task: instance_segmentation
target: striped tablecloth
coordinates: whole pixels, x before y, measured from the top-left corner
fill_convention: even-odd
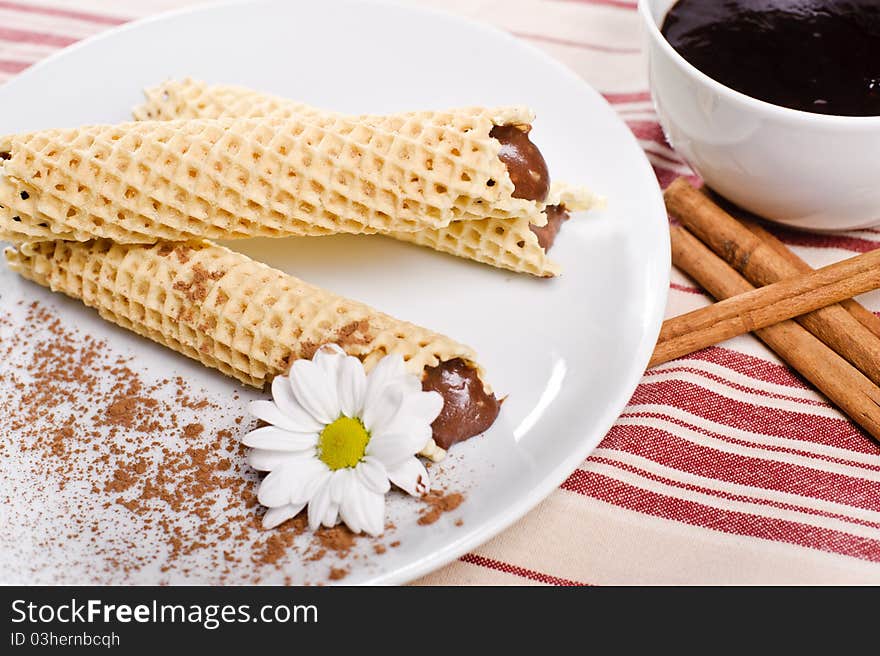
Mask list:
[[[512,528],[459,561],[421,580],[430,584],[845,583],[880,582],[880,449],[750,335],[647,371],[627,408],[596,451],[543,503]],[[603,93],[639,139],[663,185],[689,170],[664,141],[650,102],[635,2],[628,0],[424,0],[416,1],[491,22],[542,48],[566,64]],[[128,20],[194,3],[190,0],[0,0],[0,82],[60,48]],[[777,234],[815,267],[880,246],[880,230],[863,230],[818,236],[781,231]],[[672,317],[709,301],[684,275],[673,271],[667,315]],[[880,310],[880,294],[865,297],[867,307]]]

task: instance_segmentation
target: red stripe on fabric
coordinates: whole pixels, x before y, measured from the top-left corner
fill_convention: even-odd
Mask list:
[[[671,148],[667,140],[659,123],[655,121],[637,120],[627,120],[626,123],[631,130],[638,139],[646,140]]]
[[[643,150],[651,157],[657,158],[661,160],[660,165],[667,164],[673,166],[687,166],[684,161],[678,158],[674,155],[669,155],[649,149],[643,145],[642,146]],[[665,143],[661,145],[668,147]],[[649,143],[654,143],[653,141],[649,141]]]
[[[619,104],[650,101],[651,99],[650,91],[641,91],[639,92],[607,93],[602,94],[605,100],[611,104]]]
[[[53,34],[14,29],[10,28],[0,27],[0,40],[12,42],[16,42],[27,43],[60,47],[64,47],[76,42],[77,38]]]
[[[799,397],[773,392],[752,387],[736,382],[730,380],[720,375],[684,365],[678,366],[668,366],[661,370],[657,370],[649,369],[645,374],[646,376],[682,372],[693,373],[712,380],[731,388],[741,391],[776,399],[793,401],[804,404],[822,407],[829,407],[826,402],[816,399],[803,399]]]
[[[511,34],[524,39],[561,45],[594,51],[618,54],[635,54],[641,51],[637,48],[623,48],[580,41],[576,41],[538,34],[515,31]]]
[[[797,504],[782,502],[748,495],[736,494],[699,485],[679,481],[657,474],[636,466],[603,457],[590,457],[589,461],[600,463],[617,468],[666,485],[719,498],[765,506],[795,512],[845,521],[854,524],[871,528],[880,528],[880,522],[869,521],[850,515],[822,510]]]
[[[705,295],[702,290],[697,288],[678,284],[670,281],[670,288],[675,290],[692,294],[701,295]]]
[[[26,62],[4,60],[0,60],[0,72],[11,73],[18,73],[29,67],[32,63]]]
[[[863,239],[856,237],[823,233],[808,233],[775,226],[766,226],[775,236],[788,245],[802,246],[814,248],[833,248],[847,250],[860,253],[868,252],[880,248],[880,242],[875,240]]]
[[[694,176],[684,176],[676,170],[673,169],[651,160],[651,165],[654,171],[660,185],[664,189],[679,177],[683,177],[689,180],[699,179]]]
[[[733,350],[717,346],[713,346],[694,353],[686,357],[716,364],[761,381],[803,389],[813,389],[792,370],[786,366]]]
[[[26,4],[4,1],[0,0],[0,9],[5,9],[27,13],[33,13],[66,18],[107,25],[118,25],[128,22],[128,19],[113,16],[96,14],[75,10],[62,9],[40,5]]]
[[[862,478],[824,471],[761,457],[739,455],[700,445],[678,436],[670,431],[646,426],[613,426],[600,445],[601,448],[623,451],[681,471],[719,481],[738,484],[835,502],[874,511],[880,510],[880,483]]]
[[[637,388],[629,404],[648,404],[663,405],[680,409],[698,417],[752,432],[826,445],[861,453],[880,454],[880,446],[844,418],[829,418],[814,414],[764,406],[723,396],[705,388],[685,381],[653,382],[647,378]]]
[[[823,462],[841,464],[861,470],[875,472],[880,471],[880,464],[868,464],[845,457],[823,455],[786,445],[782,442],[778,445],[757,443],[744,438],[731,437],[702,427],[692,422],[680,419],[662,411],[652,412],[625,412],[619,417],[633,419],[648,418],[657,419],[710,436],[720,441],[758,449],[770,453],[785,453]],[[646,427],[639,424],[640,428]]]
[[[514,575],[524,578],[555,586],[589,586],[589,584],[567,579],[557,577],[518,566],[504,562],[470,553],[467,553],[459,559],[463,562]]]
[[[562,485],[562,489],[594,498],[616,506],[690,525],[698,526],[725,533],[749,536],[771,541],[792,544],[823,551],[836,553],[875,562],[880,561],[880,540],[873,540],[834,530],[809,526],[788,520],[770,518],[743,512],[725,510],[645,490],[597,473],[577,469]]]

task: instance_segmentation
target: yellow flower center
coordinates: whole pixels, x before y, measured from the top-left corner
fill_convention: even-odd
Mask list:
[[[326,426],[320,434],[318,442],[318,457],[332,470],[355,467],[365,454],[365,450],[370,438],[370,434],[359,419],[342,416]]]

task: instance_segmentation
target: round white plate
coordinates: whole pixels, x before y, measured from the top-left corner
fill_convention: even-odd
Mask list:
[[[664,310],[670,263],[666,216],[655,176],[632,135],[600,96],[573,73],[536,49],[496,29],[439,13],[347,0],[317,3],[274,0],[177,12],[127,25],[58,53],[0,88],[3,132],[128,120],[143,88],[168,78],[190,76],[215,83],[235,83],[346,112],[363,113],[482,104],[525,103],[537,110],[533,139],[542,148],[554,179],[586,184],[608,198],[608,210],[575,216],[563,229],[552,255],[564,266],[564,276],[551,281],[517,275],[379,237],[348,237],[240,241],[231,246],[306,280],[475,346],[497,392],[509,395],[497,424],[485,435],[453,448],[444,467],[432,468],[437,484],[465,492],[466,502],[429,527],[416,524],[419,502],[396,494],[388,498],[397,547],[377,556],[365,541],[346,562],[348,583],[401,583],[423,575],[488,540],[536,505],[576,468],[606,433],[634,390],[652,351]],[[5,498],[37,506],[50,516],[77,494],[78,512],[95,514],[99,541],[114,538],[114,531],[145,531],[130,547],[143,550],[143,565],[128,572],[107,567],[106,557],[75,536],[52,541],[65,527],[23,519],[28,515],[8,505],[0,506],[0,527],[14,525],[15,547],[0,550],[0,581],[31,583],[137,582],[210,583],[220,579],[204,550],[162,572],[166,553],[148,541],[148,531],[121,506],[101,507],[107,498],[89,492],[91,482],[71,481],[61,490],[49,476],[39,495],[17,461],[14,430],[0,429],[5,447],[0,469]],[[179,373],[228,410],[199,417],[216,428],[261,392],[245,391],[226,378],[100,320],[94,312],[23,281],[0,265],[0,288],[4,309],[22,322],[18,299],[34,299],[56,308],[71,325],[108,340],[114,350],[136,357],[140,374],[151,380]],[[294,554],[262,572],[247,560],[223,580],[326,581],[328,561],[307,562]]]

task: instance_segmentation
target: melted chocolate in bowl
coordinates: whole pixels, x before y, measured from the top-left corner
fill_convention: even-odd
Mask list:
[[[494,126],[489,135],[500,142],[501,146],[498,156],[507,168],[510,178],[514,185],[513,197],[523,199],[543,202],[549,193],[550,179],[547,165],[540,151],[529,139],[528,132],[512,125]]]
[[[809,112],[845,116],[880,116],[880,0],[678,0],[666,16],[661,31],[670,44],[692,65],[717,81],[744,94],[773,104]]]
[[[454,444],[484,432],[494,423],[500,411],[501,402],[492,395],[486,393],[476,371],[460,359],[453,359],[426,370],[422,383],[423,391],[437,391],[443,398],[444,404],[440,414],[432,424],[433,439],[442,448],[447,449]]]

